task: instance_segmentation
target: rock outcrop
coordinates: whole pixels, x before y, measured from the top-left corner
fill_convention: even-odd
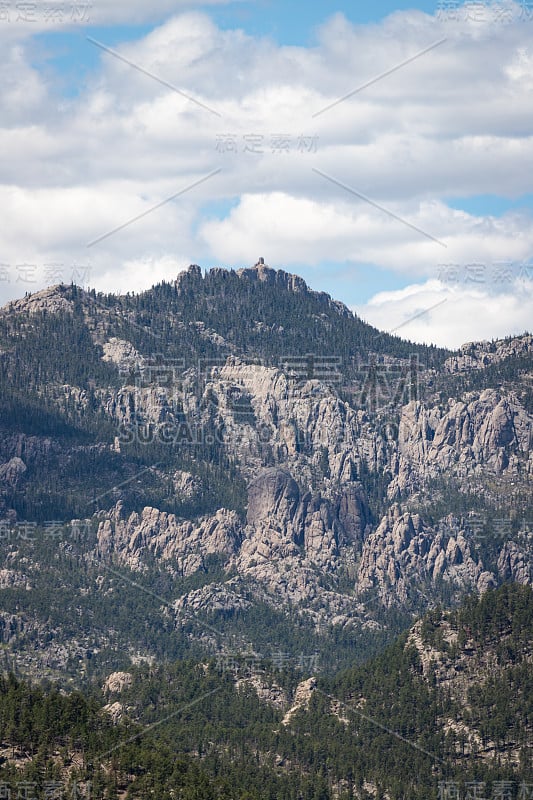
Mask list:
[[[14,487],[25,473],[27,468],[23,460],[19,457],[15,456],[6,463],[0,465],[0,480]]]
[[[484,591],[497,584],[496,577],[484,567],[466,532],[460,528],[453,517],[443,520],[436,530],[425,525],[419,516],[401,512],[394,506],[365,542],[357,575],[358,586],[365,590],[375,589],[385,604],[405,603],[417,596],[424,598],[424,592],[431,592],[431,587],[439,582],[447,583],[451,590],[457,589],[464,593],[473,589]]]
[[[102,345],[104,354],[102,358],[103,361],[111,362],[117,365],[120,371],[126,375],[131,371],[136,371],[140,372],[144,367],[146,359],[136,350],[130,342],[116,337],[112,337]]]
[[[307,710],[312,696],[316,688],[317,682],[315,676],[299,683],[296,689],[292,706],[286,713],[283,718],[282,723],[285,726],[289,725],[292,719],[297,712],[301,710]]]
[[[147,554],[164,562],[170,560],[179,575],[188,576],[201,569],[207,556],[218,555],[227,559],[236,552],[242,538],[242,532],[239,518],[235,512],[221,509],[212,517],[203,518],[195,522],[188,520],[180,520],[174,515],[148,507],[144,508],[141,514],[134,513],[124,518],[121,505],[117,504],[113,513],[100,522],[97,533],[97,553],[99,557],[111,558],[134,569],[142,569]]]
[[[133,676],[130,672],[119,671],[110,674],[105,680],[103,689],[104,693],[121,693],[126,688],[130,687],[133,682]]]
[[[514,358],[533,353],[533,337],[530,333],[525,335],[491,342],[486,341],[465,343],[461,347],[458,354],[450,357],[445,362],[444,367],[449,373],[462,372],[473,369],[482,369],[502,361],[508,358]]]

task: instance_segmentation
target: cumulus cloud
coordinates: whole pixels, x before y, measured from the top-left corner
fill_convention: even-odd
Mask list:
[[[200,231],[211,250],[229,262],[241,262],[256,248],[268,253],[273,262],[318,264],[322,261],[346,261],[380,265],[406,275],[426,276],[445,263],[485,262],[526,259],[533,250],[533,228],[530,220],[520,215],[508,214],[501,218],[481,218],[451,209],[440,201],[413,203],[391,203],[387,207],[377,208],[355,196],[353,204],[342,201],[323,202],[281,193],[245,195],[225,219],[205,221]],[[437,242],[429,238],[434,233],[443,238]]]
[[[278,46],[273,41],[217,27],[207,13],[194,10],[195,3],[154,2],[148,20],[145,2],[92,2],[100,23],[164,20],[143,37],[108,49],[103,32],[94,46],[99,55],[98,68],[88,75],[76,96],[61,97],[53,73],[37,69],[31,54],[30,25],[1,27],[0,75],[4,76],[0,141],[4,158],[0,194],[5,222],[0,235],[4,263],[91,263],[94,285],[126,290],[166,276],[188,262],[249,263],[262,251],[272,264],[365,263],[403,275],[412,286],[426,286],[443,262],[523,260],[533,256],[533,227],[528,213],[508,213],[498,217],[458,211],[448,199],[491,194],[511,199],[529,191],[533,164],[531,23],[519,18],[519,4],[506,4],[514,16],[504,25],[494,20],[450,22],[418,11],[396,12],[378,25],[353,25],[340,14],[333,15],[319,31],[316,44],[307,48]],[[388,294],[368,305],[368,314],[394,313],[407,299]],[[26,287],[14,280],[0,282],[0,295],[6,299]],[[510,310],[517,286],[498,293]],[[425,336],[429,319],[439,326],[437,315],[419,322],[416,335]],[[509,323],[522,318],[509,310]]]
[[[410,340],[454,349],[467,342],[500,338],[510,335],[518,335],[531,330],[531,310],[533,306],[533,267],[526,265],[521,279],[518,273],[511,284],[507,283],[502,291],[496,292],[488,279],[473,285],[463,279],[451,286],[438,280],[431,280],[421,284],[412,284],[399,291],[378,293],[366,304],[357,306],[352,309],[358,316],[382,330],[390,331]]]
[[[131,292],[135,293],[143,291],[162,281],[174,281],[177,275],[189,267],[189,261],[184,257],[175,257],[166,255],[159,258],[155,257],[150,257],[143,259],[136,259],[122,263],[117,268],[104,270],[98,275],[98,287],[100,291],[118,293]]]

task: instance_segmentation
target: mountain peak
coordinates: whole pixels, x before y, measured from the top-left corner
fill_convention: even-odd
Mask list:
[[[262,256],[252,268],[239,268],[236,272],[239,277],[246,280],[257,281],[270,284],[291,291],[304,293],[310,291],[304,279],[297,275],[286,272],[283,270],[276,270],[266,264]]]
[[[68,296],[68,287],[64,284],[57,284],[46,288],[33,293],[28,293],[22,298],[8,302],[3,310],[9,311],[36,313],[36,312],[47,311],[51,313],[57,313],[63,311],[72,311],[73,307],[72,301]]]

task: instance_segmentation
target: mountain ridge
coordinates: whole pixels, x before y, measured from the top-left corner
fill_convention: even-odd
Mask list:
[[[104,295],[61,284],[6,306],[0,312],[0,525],[4,530],[4,642],[28,668],[37,668],[30,644],[37,637],[44,642],[37,669],[80,668],[74,653],[97,652],[92,668],[127,666],[132,655],[230,649],[232,637],[260,649],[287,646],[320,652],[326,670],[337,669],[350,658],[372,652],[433,603],[457,604],[466,593],[485,590],[509,580],[532,583],[531,549],[533,451],[532,343],[529,335],[466,347],[457,353],[416,345],[374,330],[325,294],[310,291],[303,280],[260,264],[240,272],[215,268],[204,274],[198,265],[140,295]],[[42,584],[39,568],[45,565],[51,586],[65,593],[64,561],[72,578],[67,593],[85,621],[81,638]],[[162,606],[153,596],[147,604],[151,621],[163,631],[159,641],[145,634],[139,615],[151,583],[161,587]],[[90,635],[89,615],[118,619],[115,646],[101,628]],[[126,593],[136,622],[129,625],[116,607],[115,591]],[[261,615],[272,624],[272,643],[258,621]],[[56,610],[44,617],[47,602]]]

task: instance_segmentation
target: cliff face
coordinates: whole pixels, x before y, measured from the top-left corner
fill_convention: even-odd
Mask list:
[[[87,520],[95,534],[84,555],[103,566],[114,564],[145,574],[156,566],[172,580],[202,578],[201,584],[174,598],[176,615],[185,609],[229,614],[259,601],[281,612],[293,607],[318,630],[325,624],[348,626],[378,625],[369,612],[368,598],[384,609],[415,610],[437,601],[456,602],[465,591],[483,591],[504,581],[531,582],[531,481],[533,474],[531,379],[532,336],[465,346],[458,355],[418,347],[415,391],[405,389],[410,349],[417,348],[372,330],[326,294],[311,292],[301,278],[260,265],[234,273],[216,268],[206,275],[194,265],[176,281],[137,298],[102,297],[59,286],[13,303],[0,312],[3,369],[15,388],[6,398],[0,453],[0,514],[4,522],[15,526],[41,514],[43,496],[56,496],[64,525],[74,516]],[[401,388],[379,397],[393,375]],[[210,581],[211,564],[217,563],[216,577]],[[244,486],[240,503],[230,502]]]
[[[433,522],[407,509],[412,501],[437,481],[469,481],[481,496],[490,497],[494,480],[526,486],[533,472],[532,440],[533,421],[515,393],[488,388],[437,404],[413,400],[398,409],[397,435],[392,437],[380,418],[341,399],[331,387],[315,379],[297,384],[278,369],[244,363],[231,357],[225,365],[214,369],[199,398],[185,384],[178,403],[200,427],[214,423],[226,448],[249,483],[246,520],[224,510],[196,522],[182,522],[150,508],[122,522],[119,509],[111,519],[99,524],[100,554],[114,554],[123,563],[139,569],[145,552],[161,557],[186,574],[201,568],[204,554],[216,553],[243,577],[264,590],[271,603],[313,603],[322,596],[326,615],[338,616],[340,607],[356,608],[358,595],[374,589],[385,605],[419,603],[444,583],[453,597],[474,589],[483,591],[503,580],[531,581],[530,549],[516,542],[498,542],[498,553],[484,553],[474,536],[468,515],[448,514]],[[106,406],[120,425],[139,413],[143,422],[178,424],[171,407],[177,396],[151,390],[151,397],[124,386]],[[320,589],[319,573],[334,575],[351,565],[352,594],[333,599]],[[382,475],[390,509],[379,518],[373,513],[362,477],[371,474]]]

